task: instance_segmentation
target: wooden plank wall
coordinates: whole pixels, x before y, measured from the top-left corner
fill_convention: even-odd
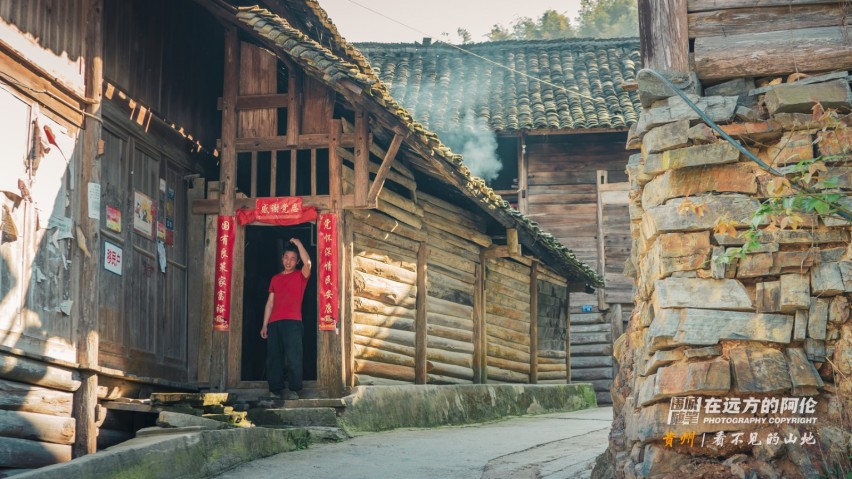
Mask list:
[[[116,84],[144,107],[152,109],[211,150],[215,146],[221,127],[216,101],[223,91],[223,64],[224,36],[222,26],[204,7],[188,0],[104,0],[104,77]]]
[[[565,383],[567,378],[567,357],[568,313],[568,294],[565,281],[558,281],[554,278],[547,277],[538,281],[538,351],[537,355],[538,383]]]
[[[570,349],[571,381],[576,382],[590,382],[594,387],[599,403],[611,403],[609,388],[613,378],[612,340],[611,325],[607,315],[603,312],[581,313],[572,309],[570,324]]]
[[[687,5],[688,36],[693,46],[694,68],[700,79],[713,81],[739,77],[776,75],[797,72],[815,72],[831,70],[846,70],[852,68],[852,50],[846,30],[851,15],[846,2],[827,0],[783,0],[760,2],[753,0],[688,0]]]
[[[631,246],[630,231],[630,218],[628,209],[629,199],[629,183],[609,183],[598,186],[599,204],[601,208],[601,217],[600,235],[602,240],[604,264],[603,272],[606,285],[604,292],[604,299],[607,304],[628,304],[633,302],[633,282],[631,278],[624,275],[624,266],[630,255]]]
[[[497,258],[486,262],[486,304],[487,368],[488,382],[496,382],[529,383],[530,365],[530,267],[509,259]]]

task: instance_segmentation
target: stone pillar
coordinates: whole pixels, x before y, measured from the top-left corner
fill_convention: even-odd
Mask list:
[[[608,455],[615,461],[615,478],[736,476],[740,477],[818,477],[849,470],[852,423],[852,327],[848,306],[852,290],[852,254],[849,223],[836,216],[802,217],[798,230],[770,228],[758,237],[759,246],[739,261],[722,262],[717,259],[745,241],[715,227],[720,221],[740,231],[746,230],[754,212],[780,183],[707,127],[678,96],[652,102],[642,113],[631,145],[642,149],[630,159],[632,257],[627,269],[635,272],[635,308],[625,335],[616,343],[614,354],[621,367],[612,387],[615,416]],[[843,120],[814,123],[813,101],[849,112],[849,86],[845,79],[813,84],[781,84],[755,90],[754,81],[741,79],[704,91],[716,95],[697,98],[697,103],[724,129],[763,160],[788,174],[799,161],[826,154],[827,177],[838,176],[836,190],[847,207],[852,206],[852,129],[844,129]]]

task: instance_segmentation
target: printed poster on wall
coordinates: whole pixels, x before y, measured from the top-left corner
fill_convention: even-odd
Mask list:
[[[232,270],[233,264],[232,256],[234,247],[236,223],[234,216],[218,216],[216,259],[215,287],[214,296],[214,309],[213,330],[218,331],[229,331],[230,315],[230,305]]]
[[[154,238],[155,211],[153,205],[152,199],[148,196],[135,190],[134,195],[134,231],[150,239]]]
[[[121,233],[122,229],[122,224],[121,219],[122,217],[120,209],[107,205],[106,208],[106,226],[109,230],[117,233]]]
[[[109,271],[118,275],[122,275],[122,248],[109,242],[104,242],[104,268]]]
[[[320,300],[319,323],[319,331],[333,331],[337,329],[337,323],[339,315],[338,298],[338,255],[337,216],[333,214],[321,214],[318,219],[317,227],[318,231],[318,248],[319,264],[318,287]]]

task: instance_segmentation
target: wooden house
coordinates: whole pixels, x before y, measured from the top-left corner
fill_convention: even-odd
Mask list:
[[[626,166],[629,154],[624,148],[630,127],[636,123],[640,107],[637,94],[625,85],[635,82],[639,64],[639,40],[635,39],[568,39],[541,41],[502,41],[463,45],[459,48],[427,39],[421,44],[389,44],[371,43],[358,45],[390,92],[422,123],[469,160],[464,147],[473,144],[478,152],[489,145],[500,169],[488,183],[522,212],[552,234],[606,279],[606,287],[599,290],[597,298],[581,292],[572,294],[573,377],[594,382],[600,402],[609,402],[609,386],[617,366],[611,358],[612,345],[632,312],[632,281],[623,271],[630,252]],[[483,130],[493,132],[494,138],[480,139]],[[488,171],[488,164],[478,171]]]
[[[470,173],[460,158],[394,101],[361,54],[343,40],[316,1],[270,0],[262,7],[239,7],[220,1],[111,0],[1,0],[0,5],[0,104],[3,114],[2,241],[0,259],[0,467],[32,468],[93,452],[98,442],[127,434],[116,419],[116,400],[172,390],[265,391],[264,344],[259,335],[266,289],[287,238],[301,237],[316,263],[304,309],[307,389],[319,397],[339,397],[354,385],[569,381],[569,291],[592,291],[603,279],[561,244]]]

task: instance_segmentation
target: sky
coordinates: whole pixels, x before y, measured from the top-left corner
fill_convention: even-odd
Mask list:
[[[350,42],[420,42],[426,36],[455,43],[461,43],[456,31],[460,27],[470,31],[472,42],[488,41],[485,37],[495,23],[508,27],[519,17],[539,18],[549,8],[569,16],[573,20],[577,16],[580,0],[369,0],[319,0],[320,5],[325,9],[342,35]],[[392,20],[406,24],[414,29],[400,25]],[[364,6],[381,13],[377,13],[367,10]],[[382,14],[392,19],[384,18]]]

